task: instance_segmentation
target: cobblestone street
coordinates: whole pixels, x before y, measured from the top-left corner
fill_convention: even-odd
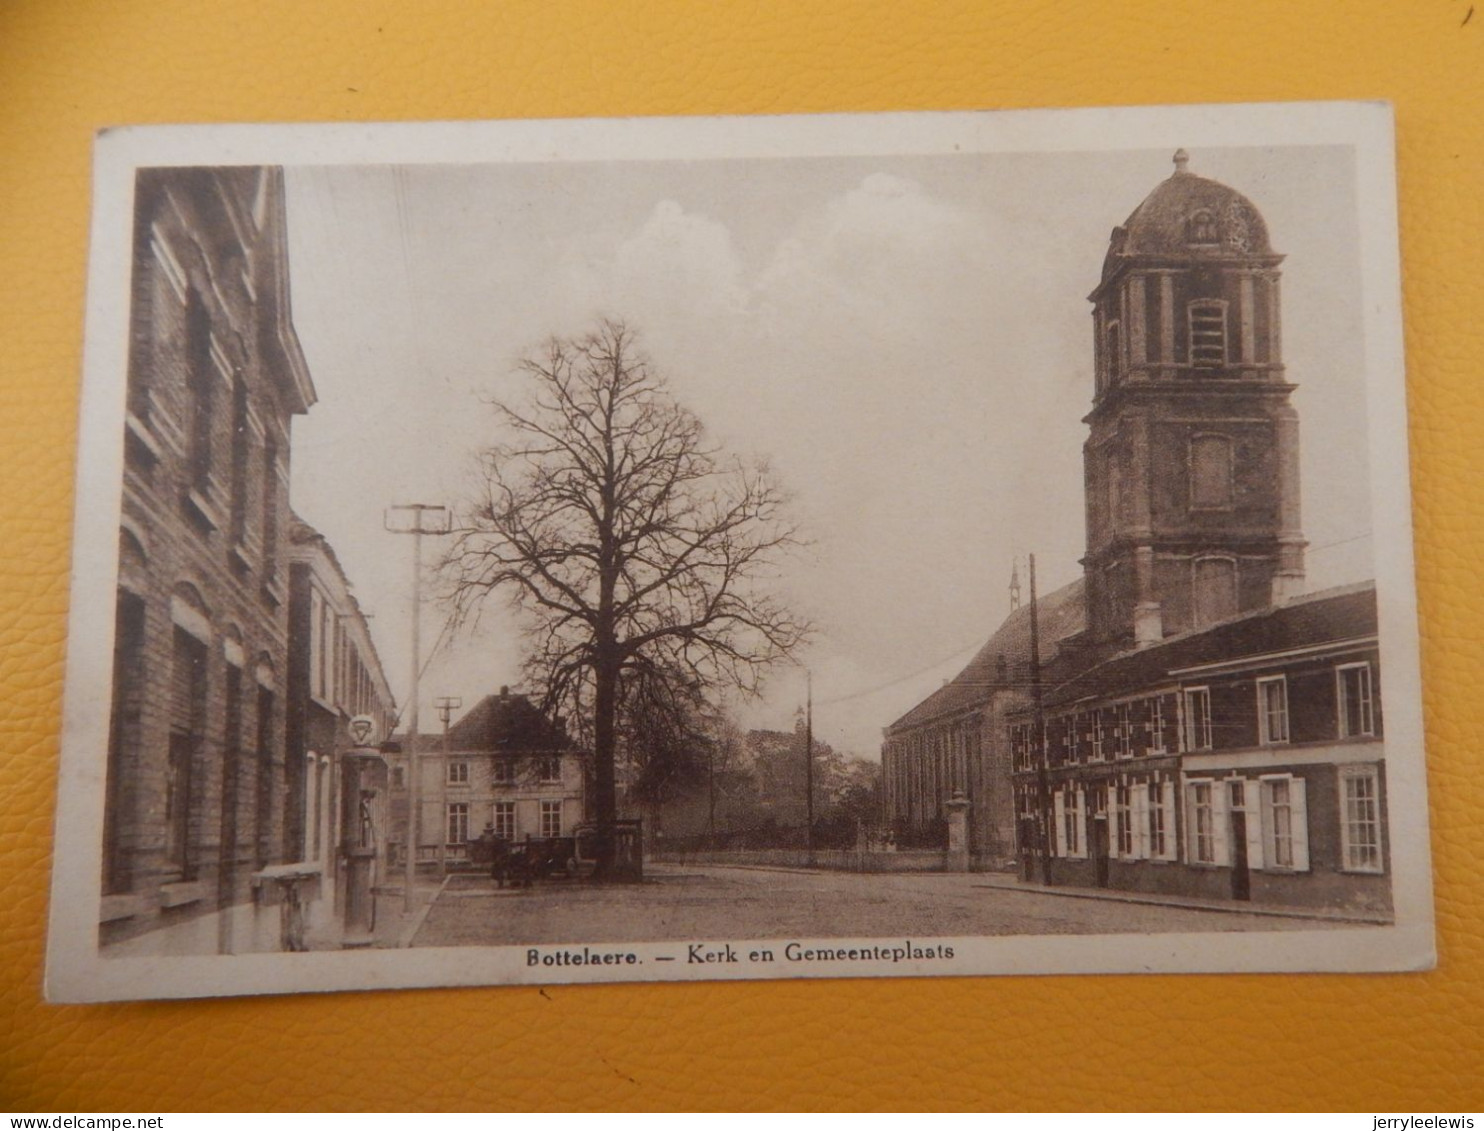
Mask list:
[[[499,889],[484,876],[458,876],[438,895],[412,946],[509,945],[584,942],[626,942],[735,938],[926,937],[1343,929],[1354,923],[1132,903],[995,887],[989,877],[975,874],[928,874],[864,875],[840,872],[808,872],[706,865],[684,868],[656,864],[643,884],[604,886],[556,881],[528,889]]]

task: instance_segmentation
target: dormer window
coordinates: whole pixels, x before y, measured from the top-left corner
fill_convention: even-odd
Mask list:
[[[1195,367],[1216,368],[1226,365],[1226,314],[1225,303],[1218,300],[1204,300],[1191,303],[1188,308],[1189,350],[1190,363]]]
[[[1191,245],[1199,246],[1206,245],[1218,245],[1220,241],[1220,230],[1214,214],[1206,209],[1200,209],[1193,213],[1186,222],[1186,242]]]

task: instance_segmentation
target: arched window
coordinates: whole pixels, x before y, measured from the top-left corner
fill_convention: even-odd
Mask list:
[[[130,891],[133,885],[132,864],[125,841],[125,831],[131,828],[135,820],[133,783],[138,780],[143,752],[142,716],[144,680],[146,617],[145,600],[121,586],[117,594],[112,700],[105,786],[103,894],[117,894]]]
[[[143,530],[125,515],[121,525],[119,544],[119,587],[138,594],[148,593],[151,586],[148,558]]]
[[[1195,509],[1219,509],[1231,507],[1234,500],[1234,463],[1232,442],[1228,436],[1217,434],[1202,434],[1191,437],[1189,449],[1190,489],[1190,508]]]
[[[1123,372],[1122,339],[1120,323],[1115,320],[1109,322],[1105,329],[1104,365],[1106,372],[1106,384],[1110,386],[1120,379]]]
[[[254,669],[256,686],[254,753],[254,862],[259,869],[275,859],[274,841],[275,795],[278,789],[282,766],[277,738],[281,731],[281,725],[275,713],[274,668],[271,659],[265,654],[259,657]]]
[[[1193,603],[1195,626],[1199,627],[1233,616],[1238,611],[1236,562],[1233,558],[1222,556],[1196,558],[1193,564]]]
[[[1220,367],[1226,365],[1226,304],[1219,300],[1199,300],[1190,303],[1188,309],[1189,353],[1190,363],[1198,367]]]
[[[170,599],[170,614],[173,624],[169,697],[167,701],[168,735],[164,795],[165,857],[172,869],[171,880],[195,880],[209,832],[203,798],[207,772],[208,692],[213,644],[218,638],[199,587],[183,580],[175,586]]]

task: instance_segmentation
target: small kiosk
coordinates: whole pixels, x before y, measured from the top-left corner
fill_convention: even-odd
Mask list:
[[[376,921],[375,888],[384,869],[386,845],[388,768],[378,745],[380,737],[378,726],[370,716],[352,717],[347,726],[353,745],[340,755],[339,800],[340,858],[338,862],[339,907],[342,921],[342,946],[348,949],[372,945]]]

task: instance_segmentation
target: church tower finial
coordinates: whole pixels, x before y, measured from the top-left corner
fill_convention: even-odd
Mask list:
[[[1177,174],[1187,172],[1187,168],[1189,157],[1187,151],[1182,148],[1178,148],[1173,155],[1173,161]]]

